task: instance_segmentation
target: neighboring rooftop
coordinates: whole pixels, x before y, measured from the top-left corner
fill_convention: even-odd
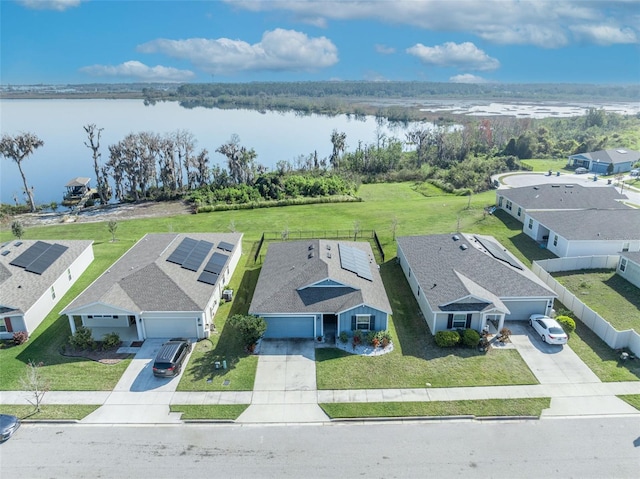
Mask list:
[[[229,254],[220,248],[220,244],[233,245],[233,249],[238,248],[243,236],[239,233],[196,233],[182,234],[147,234],[130,249],[70,304],[65,308],[64,312],[95,303],[109,304],[130,311],[203,311],[212,295],[219,278],[204,283],[201,278],[210,263],[206,260],[218,253]],[[177,262],[167,260],[181,247],[185,238],[189,244],[206,246],[205,243],[212,244],[211,248],[201,248],[193,253],[202,257],[194,262],[192,257],[183,267],[183,261]],[[187,260],[192,250],[188,250],[183,260]],[[207,249],[206,255],[200,254]]]
[[[601,150],[593,152],[576,154],[568,157],[573,158],[581,157],[607,164],[613,164],[630,162],[633,163],[640,160],[640,152],[621,148],[615,149]]]
[[[550,211],[536,211],[528,213],[532,218],[568,240],[640,240],[640,209],[616,209],[614,210]]]
[[[624,257],[640,265],[640,252],[622,252],[621,251],[620,256]]]
[[[349,242],[330,240],[305,240],[288,242],[270,243],[249,311],[253,313],[265,314],[272,313],[308,313],[331,312],[338,313],[359,305],[365,304],[386,312],[391,313],[391,309],[382,280],[369,243],[363,242]],[[319,282],[323,286],[311,287]]]
[[[3,244],[0,248],[0,307],[4,312],[15,311],[26,312],[53,284],[93,242],[86,240],[58,240],[54,241],[14,240]],[[47,257],[48,252],[52,247],[56,250],[54,256]]]
[[[580,185],[568,184],[543,184],[539,185],[497,190],[497,194],[502,196],[523,207],[528,211],[535,210],[610,209],[625,209],[630,208],[620,201],[628,200],[627,196],[619,193],[612,187],[584,187]]]
[[[456,306],[449,303],[471,296],[483,298],[492,301],[494,305],[501,307],[500,299],[524,297],[542,297],[557,296],[543,282],[493,237],[458,233],[437,235],[398,237],[397,242],[410,266],[412,275],[417,279],[428,302],[433,310],[449,311]],[[481,310],[490,304],[479,303],[476,309]],[[465,303],[465,308],[469,310],[469,304]]]
[[[86,177],[76,177],[68,182],[65,186],[66,187],[80,187],[88,185],[90,181],[90,178]]]

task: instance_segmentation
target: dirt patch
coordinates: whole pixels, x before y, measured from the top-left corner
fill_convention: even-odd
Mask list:
[[[31,226],[72,223],[102,222],[112,220],[122,220],[173,216],[185,214],[192,214],[192,206],[187,202],[180,200],[175,201],[157,202],[150,201],[146,202],[109,205],[86,208],[76,214],[64,211],[41,213],[30,213],[8,218],[9,222],[16,219],[22,222],[24,226]]]
[[[98,362],[102,364],[108,364],[106,365],[116,364],[132,356],[130,353],[117,353],[117,348],[106,350],[75,350],[67,348],[64,352],[60,353],[64,356],[71,357],[80,357]]]

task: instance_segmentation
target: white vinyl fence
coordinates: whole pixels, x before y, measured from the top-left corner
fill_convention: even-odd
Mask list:
[[[616,269],[619,259],[619,255],[604,255],[600,256],[590,256],[559,258],[538,261],[534,261],[531,270],[558,294],[558,300],[574,313],[580,320],[613,349],[629,348],[636,357],[640,357],[640,334],[633,330],[618,331],[611,324],[590,308],[551,276],[552,272],[588,269]]]

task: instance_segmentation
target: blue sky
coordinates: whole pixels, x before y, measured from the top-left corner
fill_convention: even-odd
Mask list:
[[[306,0],[129,1],[116,0],[0,0],[0,84],[156,82],[210,82],[349,80],[528,83],[549,82],[576,83],[631,83],[640,82],[640,0],[386,0],[352,1]]]

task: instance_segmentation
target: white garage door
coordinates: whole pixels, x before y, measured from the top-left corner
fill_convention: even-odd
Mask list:
[[[312,338],[314,335],[314,317],[303,316],[299,317],[266,317],[265,320],[267,323],[267,329],[264,335],[265,338]]]
[[[143,320],[147,339],[148,338],[170,338],[174,337],[197,338],[197,327],[195,318],[190,318],[186,319],[182,318],[147,318]]]

